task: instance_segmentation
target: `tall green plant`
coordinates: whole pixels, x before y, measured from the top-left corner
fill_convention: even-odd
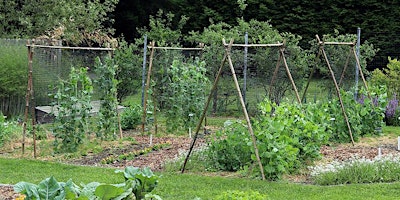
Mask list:
[[[119,102],[126,97],[137,93],[141,86],[142,80],[138,78],[141,77],[142,69],[143,55],[137,52],[141,52],[143,47],[143,40],[138,39],[134,43],[128,44],[126,41],[122,40],[119,41],[119,47],[114,51],[113,58],[117,66],[115,78],[118,80],[117,87],[117,95]]]
[[[110,57],[106,57],[103,62],[98,57],[96,61],[95,71],[98,76],[95,82],[99,89],[100,99],[100,105],[97,124],[98,129],[97,136],[103,139],[109,140],[110,139],[115,139],[118,126],[118,115],[117,108],[118,110],[117,89],[117,84],[118,82],[115,78],[117,67],[118,66],[114,64],[114,60]]]
[[[186,128],[192,127],[199,118],[204,107],[205,95],[205,88],[208,82],[208,80],[205,75],[206,71],[205,64],[197,59],[192,63],[184,63],[178,60],[174,60],[168,72],[169,82],[167,86],[167,93],[169,96],[166,101],[166,113],[168,128],[171,131],[180,129],[181,127]]]
[[[84,139],[89,132],[89,124],[90,112],[92,108],[91,103],[91,96],[93,92],[92,80],[88,77],[86,68],[76,68],[72,67],[68,80],[60,80],[58,84],[55,87],[55,93],[49,95],[54,99],[52,105],[54,106],[52,112],[55,117],[55,121],[53,129],[55,138],[54,145],[54,152],[76,152],[80,144],[82,144]]]

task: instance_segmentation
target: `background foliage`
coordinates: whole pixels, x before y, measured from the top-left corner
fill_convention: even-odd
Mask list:
[[[115,26],[117,34],[124,34],[129,41],[141,36],[132,26],[125,26],[125,24],[132,24],[138,27],[147,26],[150,15],[155,15],[160,8],[166,11],[174,13],[177,18],[184,15],[188,18],[186,23],[182,28],[182,33],[186,34],[193,30],[200,31],[212,24],[223,22],[233,26],[237,24],[236,18],[242,18],[247,21],[254,19],[261,21],[267,21],[276,28],[280,32],[288,32],[299,35],[303,38],[300,42],[300,46],[304,48],[309,48],[308,41],[313,40],[316,34],[322,35],[331,33],[336,29],[340,32],[345,34],[356,33],[358,26],[362,31],[362,43],[366,40],[373,44],[380,50],[367,67],[370,70],[377,67],[382,68],[388,63],[388,56],[395,57],[399,57],[399,53],[400,40],[396,35],[400,30],[400,22],[396,19],[400,11],[400,2],[394,1],[380,2],[373,0],[362,1],[350,0],[341,1],[331,0],[320,2],[311,1],[269,0],[247,0],[243,3],[247,5],[243,11],[237,1],[224,1],[216,2],[209,0],[192,1],[188,0],[158,1],[153,1],[149,2],[143,1],[120,0],[116,8],[115,17],[116,21]]]

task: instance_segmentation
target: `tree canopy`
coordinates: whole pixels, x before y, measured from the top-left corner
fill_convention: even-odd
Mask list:
[[[237,25],[237,18],[242,18],[248,21],[255,19],[259,21],[267,21],[280,32],[289,32],[293,34],[299,35],[303,38],[300,44],[303,48],[309,47],[309,41],[314,40],[316,34],[321,35],[334,33],[335,29],[344,34],[355,34],[359,26],[361,29],[361,36],[362,42],[367,40],[380,50],[375,57],[373,62],[369,63],[369,69],[373,68],[386,66],[388,56],[395,57],[399,57],[400,47],[400,38],[396,36],[400,29],[400,21],[397,19],[400,14],[400,1],[385,1],[367,0],[363,1],[351,0],[303,1],[281,0],[212,1],[210,0],[162,0],[142,1],[120,0],[115,13],[116,20],[115,27],[118,33],[123,33],[125,37],[129,40],[140,36],[136,30],[136,27],[148,26],[149,19],[149,15],[155,15],[158,9],[162,9],[166,12],[171,12],[175,14],[178,20],[183,15],[189,18],[182,30],[183,35],[192,31],[203,31],[203,29],[213,23],[224,22],[231,25]],[[241,1],[246,5],[245,9],[239,5]],[[179,23],[177,19],[175,23]]]
[[[172,27],[178,27],[183,15],[187,21],[180,29],[182,34],[187,34],[192,31],[203,31],[205,27],[222,22],[235,26],[239,17],[247,21],[254,19],[261,21],[266,21],[280,32],[288,32],[301,36],[300,46],[308,49],[310,40],[314,40],[316,35],[332,34],[335,29],[344,34],[355,34],[359,26],[362,30],[361,37],[363,41],[367,40],[380,50],[375,57],[373,62],[369,63],[369,69],[386,66],[389,56],[395,58],[399,57],[400,45],[400,38],[396,36],[400,29],[400,22],[397,18],[400,14],[400,1],[352,0],[302,1],[280,0],[248,0],[226,1],[196,0],[151,0],[147,1],[133,0],[63,0],[56,1],[46,0],[16,0],[10,1],[0,0],[0,36],[4,38],[16,37],[23,38],[31,38],[41,36],[63,40],[76,45],[101,45],[112,36],[117,37],[123,36],[127,41],[132,42],[137,38],[142,38],[140,28],[149,26],[150,16],[155,16],[161,8],[165,13],[172,12],[176,19],[170,22]]]

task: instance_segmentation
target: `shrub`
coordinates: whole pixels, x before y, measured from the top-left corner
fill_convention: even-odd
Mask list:
[[[400,74],[400,62],[396,59],[391,59],[389,56],[389,62],[387,68],[381,69],[375,69],[372,73],[371,79],[371,83],[375,85],[380,85],[386,87],[389,98],[388,103],[386,107],[385,118],[386,125],[390,125],[399,126],[400,124],[400,118],[399,120],[400,115],[399,111],[397,95],[400,93],[400,86],[399,82]]]
[[[121,114],[121,128],[124,130],[130,129],[134,129],[139,125],[141,124],[142,120],[142,107],[139,105],[135,105],[125,108],[124,110]]]
[[[226,121],[224,129],[217,132],[215,138],[212,138],[209,142],[209,147],[206,151],[207,157],[213,161],[209,162],[214,165],[209,167],[219,170],[230,171],[237,171],[250,163],[251,163],[251,147],[252,149],[251,141],[246,126],[239,121],[231,122],[233,121]]]
[[[372,73],[371,80],[370,80],[373,85],[385,85],[387,88],[389,97],[391,97],[396,94],[400,94],[400,82],[398,81],[400,78],[400,62],[396,59],[391,59],[389,56],[389,62],[387,66],[388,67],[381,70],[379,69],[375,69]]]

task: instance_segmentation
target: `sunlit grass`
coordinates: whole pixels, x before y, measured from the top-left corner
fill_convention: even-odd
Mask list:
[[[247,191],[252,190],[266,195],[271,199],[307,199],[307,200],[320,199],[397,199],[400,194],[400,183],[386,184],[359,184],[332,186],[328,187],[305,184],[298,184],[286,182],[272,182],[242,178],[196,175],[192,174],[158,173],[161,176],[159,180],[159,186],[152,192],[159,195],[165,200],[185,200],[199,198],[204,200],[209,199],[213,199],[224,191],[231,190]],[[54,176],[58,181],[65,181],[72,179],[76,184],[93,182],[94,181],[104,183],[118,183],[123,181],[121,176],[114,173],[115,168],[106,168],[68,165],[57,163],[32,160],[18,159],[10,159],[0,158],[0,183],[5,184],[14,184],[21,181],[31,182],[37,184],[42,180],[50,176]]]

